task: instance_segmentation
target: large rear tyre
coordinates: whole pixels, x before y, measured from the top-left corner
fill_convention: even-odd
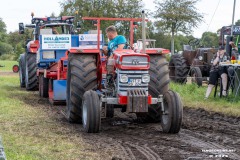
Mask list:
[[[20,54],[19,63],[19,71],[20,85],[21,88],[25,88],[25,54]]]
[[[86,91],[83,96],[82,109],[82,119],[83,127],[85,131],[85,132],[90,133],[95,133],[99,132],[101,124],[101,118],[100,105],[100,101],[98,95],[95,91],[89,90],[90,91]]]
[[[182,103],[180,97],[176,92],[170,90],[164,94],[163,97],[164,113],[161,114],[161,125],[164,133],[178,133],[180,130],[181,125],[182,121],[183,108]]]
[[[169,81],[170,83],[169,74],[168,63],[165,56],[163,55],[150,55],[150,68],[149,72],[150,76],[149,91],[150,95],[155,96],[153,97],[158,97],[158,95],[162,94],[168,91],[169,89]]]
[[[169,89],[169,81],[170,83],[169,74],[168,63],[165,56],[163,55],[150,55],[150,68],[149,72],[150,76],[149,91],[149,93],[152,97],[157,98],[159,95],[164,93],[168,91]],[[140,121],[149,122],[158,122],[160,121],[160,117],[161,109],[158,105],[152,105],[148,107],[150,108],[149,109],[148,113],[145,117],[141,114],[137,114],[137,116],[142,120]]]
[[[31,53],[27,53],[25,56],[25,64],[26,68],[25,77],[25,82],[26,90],[31,91],[36,90],[37,88],[37,76],[36,69],[37,71],[36,58],[36,54]]]
[[[189,69],[188,68],[186,61],[182,55],[176,54],[177,55],[172,55],[169,63],[169,67],[170,73],[169,72],[170,78],[171,80],[178,83],[186,83],[186,79],[188,74]]]
[[[97,68],[96,66],[97,62],[96,57],[95,55],[87,54],[71,54],[70,52],[68,61],[67,82],[67,88],[66,99],[67,107],[66,112],[67,118],[69,122],[81,122],[82,118],[81,119],[82,113],[82,108],[81,110],[83,96],[85,92],[89,90],[93,90],[97,89]]]
[[[192,70],[191,71],[190,74],[192,78],[192,82],[197,84],[199,87],[202,86],[202,75],[201,71],[199,67],[194,67],[190,69]]]
[[[43,74],[40,74],[39,77],[39,93],[40,97],[47,98],[48,98],[49,95],[48,94],[49,81],[46,77],[45,79]]]

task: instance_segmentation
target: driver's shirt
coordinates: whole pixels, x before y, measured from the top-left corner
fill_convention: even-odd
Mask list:
[[[117,36],[113,39],[110,41],[109,41],[108,45],[108,49],[109,53],[108,51],[108,56],[110,56],[113,52],[115,50],[119,47],[117,46],[121,44],[126,44],[126,38],[124,36],[120,35]]]

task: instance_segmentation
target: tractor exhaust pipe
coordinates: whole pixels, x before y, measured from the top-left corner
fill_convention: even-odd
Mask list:
[[[145,55],[146,52],[146,33],[145,18],[145,13],[143,9],[142,14],[142,50]]]

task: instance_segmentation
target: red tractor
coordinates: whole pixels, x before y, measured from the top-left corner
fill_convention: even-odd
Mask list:
[[[122,108],[122,110],[131,113],[136,113],[137,117],[142,117],[156,122],[160,122],[164,133],[178,133],[180,129],[182,120],[182,103],[180,97],[176,92],[169,90],[169,76],[168,63],[166,60],[165,54],[169,54],[169,50],[158,48],[149,48],[136,51],[129,49],[117,50],[113,51],[114,57],[113,59],[108,59],[102,55],[100,47],[100,23],[102,20],[125,21],[130,21],[130,46],[133,47],[133,22],[142,21],[142,18],[97,18],[83,17],[83,20],[93,20],[97,22],[98,38],[98,44],[96,49],[87,49],[71,48],[66,53],[68,61],[67,74],[67,87],[66,98],[67,106],[66,117],[71,122],[82,122],[85,131],[91,133],[95,133],[100,131],[101,122],[101,118],[113,117],[114,113],[114,108]],[[142,22],[145,22],[144,17]]]

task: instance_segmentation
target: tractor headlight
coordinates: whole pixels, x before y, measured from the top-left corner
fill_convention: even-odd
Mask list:
[[[142,82],[145,83],[149,83],[150,82],[150,78],[149,74],[145,74],[147,75],[143,75],[142,78]]]
[[[128,76],[125,74],[120,74],[120,82],[125,83],[129,82],[128,81]]]
[[[43,51],[43,59],[55,59],[55,52],[53,51]]]
[[[202,58],[204,57],[200,56],[197,58],[201,61],[204,59]]]

